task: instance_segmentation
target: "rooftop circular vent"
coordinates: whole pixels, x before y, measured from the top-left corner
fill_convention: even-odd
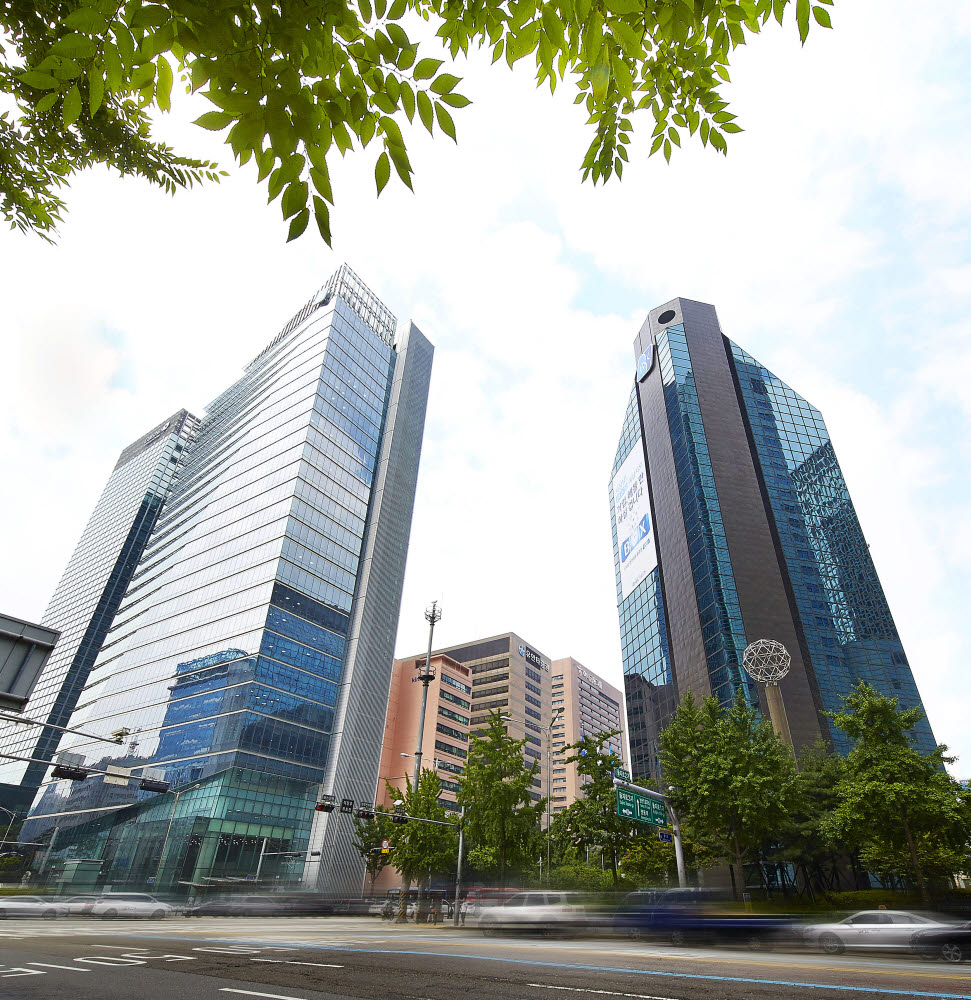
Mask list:
[[[667,310],[658,316],[657,321],[660,325],[665,325],[669,323],[674,319],[676,314],[674,310]]]

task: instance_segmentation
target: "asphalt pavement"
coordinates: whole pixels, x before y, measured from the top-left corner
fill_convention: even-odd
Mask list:
[[[749,952],[743,949],[674,948],[604,937],[549,940],[524,936],[486,938],[474,929],[390,924],[373,918],[175,918],[162,921],[64,919],[56,921],[11,919],[0,922],[0,997],[4,1000],[284,1000],[452,1000],[463,997],[487,1000],[786,1000],[873,1000],[899,997],[971,998],[971,966],[919,962],[904,956],[825,956],[809,952]]]

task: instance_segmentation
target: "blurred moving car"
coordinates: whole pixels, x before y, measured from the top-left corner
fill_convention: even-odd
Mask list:
[[[50,919],[67,915],[68,911],[66,906],[53,900],[38,896],[22,895],[20,896],[0,896],[0,918],[13,917],[39,917]]]
[[[550,935],[580,926],[585,921],[585,907],[578,893],[564,892],[528,891],[514,894],[497,906],[483,907],[478,919],[478,925],[484,934],[489,935],[504,931],[534,931]]]
[[[921,929],[915,932],[911,940],[911,946],[914,952],[922,958],[929,960],[940,959],[952,963],[959,963],[971,959],[971,923],[961,923],[943,928]]]
[[[828,954],[840,954],[849,949],[865,949],[910,950],[915,934],[936,929],[946,930],[954,927],[952,923],[907,911],[880,909],[857,912],[835,923],[810,924],[803,928],[803,942],[809,946],[814,946]]]
[[[748,912],[737,908],[724,898],[724,894],[707,889],[680,888],[664,890],[643,890],[627,895],[613,916],[613,928],[636,940],[641,938],[665,941],[675,945],[694,943],[713,945],[736,944],[755,949],[768,948],[781,941],[794,939],[795,934],[793,921],[789,917]]]
[[[88,912],[87,908],[97,900],[101,898],[100,895],[90,894],[85,894],[58,900],[58,903],[66,907],[69,916],[82,915]]]
[[[186,909],[186,917],[221,916],[328,916],[338,911],[342,902],[311,894],[265,893],[267,894],[227,895],[208,899]]]
[[[105,893],[84,906],[83,912],[88,915],[105,919],[124,917],[162,919],[172,915],[176,912],[172,906],[148,894],[138,893]]]

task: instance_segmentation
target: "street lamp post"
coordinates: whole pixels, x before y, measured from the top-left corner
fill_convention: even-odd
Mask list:
[[[6,813],[10,818],[4,837],[4,844],[8,841],[11,829],[13,824],[16,820],[16,812],[10,810],[0,806],[0,811]]]
[[[166,849],[178,802],[180,796],[183,792],[193,790],[201,786],[195,784],[173,792],[174,796],[173,806],[170,815],[160,854],[159,862],[156,871],[153,882],[157,885],[164,861],[164,854]]]
[[[546,860],[547,882],[551,882],[551,813],[552,791],[552,753],[551,746],[552,730],[563,711],[563,706],[558,706],[553,712],[550,723],[546,730],[547,768],[547,816],[546,839]]]

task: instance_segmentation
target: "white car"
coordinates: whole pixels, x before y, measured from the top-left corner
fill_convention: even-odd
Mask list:
[[[68,915],[74,916],[79,915],[83,915],[89,912],[89,907],[96,901],[101,898],[99,895],[89,894],[70,897],[66,899],[59,899],[58,903],[66,908]]]
[[[486,936],[501,931],[527,931],[532,930],[547,934],[553,934],[584,922],[586,912],[578,894],[566,892],[529,891],[516,894],[503,901],[501,905],[485,907],[480,912],[478,925]]]
[[[175,911],[173,907],[148,894],[136,893],[105,893],[86,906],[84,912],[93,917],[108,919],[119,917],[126,917],[160,919],[173,915]]]
[[[883,909],[856,912],[839,922],[809,925],[803,929],[803,940],[807,945],[817,947],[827,954],[840,954],[847,949],[891,949],[906,950],[910,948],[913,937],[919,931],[950,927],[950,923],[910,912]]]
[[[49,919],[67,915],[68,910],[63,904],[38,896],[19,895],[15,896],[0,896],[0,918],[11,917],[41,917]]]

